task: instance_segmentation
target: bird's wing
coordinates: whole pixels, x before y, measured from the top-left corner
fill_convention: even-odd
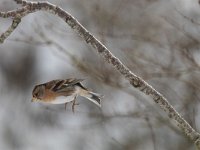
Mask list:
[[[49,82],[48,84],[49,84],[53,85],[49,88],[53,91],[58,92],[65,92],[67,91],[72,92],[74,88],[75,87],[71,85],[80,84],[81,81],[83,81],[83,79],[79,79],[71,78],[70,79],[60,80],[54,80]]]
[[[72,78],[64,80],[64,84],[68,86],[69,84],[69,86],[72,85],[82,82],[84,79],[81,79]]]
[[[46,88],[50,90],[51,90],[56,86],[59,81],[62,81],[60,80],[54,80],[47,82],[42,85],[45,85]]]

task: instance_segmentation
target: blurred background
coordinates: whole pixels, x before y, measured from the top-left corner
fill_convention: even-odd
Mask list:
[[[0,150],[7,150],[91,150],[181,150],[191,150],[195,149],[193,145],[182,132],[177,129],[173,122],[169,121],[167,115],[155,105],[152,99],[131,87],[128,82],[99,56],[93,48],[89,46],[78,36],[59,18],[45,12],[37,12],[23,18],[19,26],[4,43],[0,45]],[[196,130],[200,131],[199,93],[200,87],[200,55],[199,51],[200,45],[200,6],[197,0],[92,0],[48,0],[54,4],[60,6],[79,20],[81,24],[103,43],[126,65],[136,74],[144,79],[165,96],[176,109]],[[55,79],[64,79],[69,77],[84,78],[83,84],[90,89],[105,96],[103,100],[101,109],[83,98],[77,98],[80,105],[76,106],[74,115],[69,104],[65,112],[64,105],[50,105],[39,103],[31,103],[31,93],[34,85],[46,82]],[[7,11],[21,6],[15,4],[12,0],[0,0],[0,11]],[[13,20],[0,18],[0,33],[4,32]]]

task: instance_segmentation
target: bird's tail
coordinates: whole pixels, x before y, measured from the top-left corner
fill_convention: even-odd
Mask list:
[[[82,96],[86,98],[100,107],[101,107],[101,99],[105,96],[103,95],[89,91],[85,90],[82,90],[82,92],[80,92],[80,96]]]

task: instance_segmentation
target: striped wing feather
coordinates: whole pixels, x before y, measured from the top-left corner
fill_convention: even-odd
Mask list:
[[[62,80],[54,80],[50,82],[54,82],[54,86],[51,87],[51,90],[58,92],[65,92],[69,91],[69,93],[71,93],[70,91],[74,91],[75,89],[75,87],[71,85],[79,84],[78,85],[80,84],[81,86],[80,82],[84,80],[83,79],[79,79],[71,78],[70,79]]]

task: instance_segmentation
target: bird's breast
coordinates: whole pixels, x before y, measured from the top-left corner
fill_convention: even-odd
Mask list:
[[[54,104],[62,104],[73,101],[75,97],[76,96],[59,96],[57,97],[53,100],[49,101],[49,103]]]

